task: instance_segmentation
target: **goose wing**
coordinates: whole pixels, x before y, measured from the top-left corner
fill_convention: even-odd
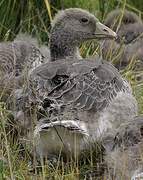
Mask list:
[[[61,102],[65,105],[72,105],[73,108],[98,111],[102,110],[109,105],[112,99],[116,97],[118,92],[125,91],[129,88],[125,84],[121,76],[116,69],[109,63],[101,60],[97,58],[96,61],[87,59],[78,61],[74,60],[64,60],[55,62],[47,63],[35,69],[31,74],[31,80],[34,88],[34,92],[36,92],[36,95],[43,99],[48,98],[52,100],[56,100],[57,102]]]

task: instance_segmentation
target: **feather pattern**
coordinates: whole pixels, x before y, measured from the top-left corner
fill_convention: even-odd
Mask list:
[[[31,73],[31,84],[35,83],[35,88],[36,95],[39,95],[38,99],[41,99],[41,92],[43,98],[53,99],[60,102],[64,105],[72,105],[72,107],[79,109],[88,110],[92,110],[95,112],[101,111],[108,106],[111,102],[117,95],[118,92],[123,91],[128,91],[128,87],[126,87],[124,82],[121,76],[118,72],[112,65],[107,62],[97,59],[97,61],[91,60],[80,60],[76,63],[75,60],[65,61],[64,60],[56,62],[52,62],[45,64],[41,66]]]
[[[17,41],[19,42],[15,42],[1,43],[0,46],[0,62],[1,62],[0,66],[1,70],[2,70],[6,73],[10,73],[14,71],[15,69],[16,76],[20,75],[20,74],[25,67],[30,68],[34,68],[38,66],[40,64],[44,62],[44,57],[41,53],[40,50],[31,44],[27,44],[27,42]]]

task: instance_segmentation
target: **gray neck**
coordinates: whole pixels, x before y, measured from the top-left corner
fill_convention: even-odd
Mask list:
[[[63,32],[61,34],[58,30],[58,32],[55,32],[51,33],[50,44],[49,42],[50,47],[51,61],[53,61],[61,59],[70,58],[68,57],[72,58],[76,58],[81,59],[80,55],[79,54],[78,45],[75,43],[73,43],[73,39],[70,35]]]

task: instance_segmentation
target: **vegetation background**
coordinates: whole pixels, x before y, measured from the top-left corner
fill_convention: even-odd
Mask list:
[[[59,10],[72,7],[76,7],[86,9],[95,14],[103,22],[108,12],[114,9],[119,8],[132,10],[136,13],[141,17],[143,17],[143,0],[79,0],[0,0],[0,41],[10,41],[14,39],[19,32],[27,33],[37,38],[40,44],[44,43],[44,44],[48,45],[48,40],[50,28],[50,23],[53,18],[55,13]],[[1,117],[0,126],[0,142],[2,145],[2,149],[0,149],[0,180],[7,179],[28,179],[42,179],[45,177],[45,173],[48,174],[52,174],[53,179],[77,179],[79,172],[78,166],[70,166],[66,169],[59,170],[59,167],[50,167],[47,171],[43,170],[41,174],[35,176],[34,173],[30,173],[29,156],[28,152],[25,158],[18,157],[19,151],[20,149],[16,143],[10,142],[7,136],[5,124],[5,120],[7,115],[7,111],[4,107],[2,101],[0,104],[0,119]],[[134,72],[127,68],[122,73],[131,83],[140,106],[140,113],[143,113],[143,82],[137,83],[134,78]],[[88,43],[81,47],[81,52],[83,56],[87,56],[96,53],[92,43]],[[89,169],[89,167],[83,166],[79,169],[81,170]]]
[[[40,42],[43,41],[47,43],[48,38],[47,37],[49,30],[50,26],[50,22],[56,12],[59,10],[71,7],[76,7],[86,9],[93,13],[93,14],[97,15],[100,20],[103,21],[107,14],[107,13],[116,8],[124,8],[124,6],[129,9],[135,12],[140,16],[142,16],[143,5],[142,0],[135,0],[137,1],[129,0],[76,0],[0,0],[0,40],[12,40],[19,31],[26,32],[27,32],[33,35],[36,35]]]

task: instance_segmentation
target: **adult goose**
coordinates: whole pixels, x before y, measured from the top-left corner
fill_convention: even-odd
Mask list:
[[[95,16],[84,10],[76,8],[71,8],[59,12],[53,20],[49,45],[51,56],[51,62],[43,64],[32,71],[29,76],[28,87],[26,92],[31,103],[42,107],[38,112],[38,118],[39,122],[36,125],[34,133],[37,154],[41,156],[46,156],[53,153],[57,154],[61,151],[67,154],[71,153],[73,155],[78,156],[80,152],[94,142],[105,136],[108,131],[111,131],[119,126],[123,121],[130,120],[137,114],[137,106],[136,101],[132,94],[130,86],[122,77],[114,66],[100,58],[82,59],[79,55],[78,48],[79,44],[85,41],[93,39],[116,38],[116,33],[99,22],[99,21]]]
[[[131,62],[134,60],[135,67],[137,70],[139,66],[138,63],[139,59],[141,64],[142,62],[141,52],[142,47],[140,42],[138,41],[142,41],[143,25],[143,24],[140,18],[134,13],[130,11],[125,10],[122,19],[121,18],[122,11],[118,9],[119,10],[115,10],[110,13],[109,14],[105,20],[105,24],[111,28],[115,30],[117,29],[117,33],[119,37],[116,41],[107,40],[103,43],[102,48],[103,57],[106,59],[111,60],[115,62],[115,66],[119,69],[122,69],[126,67]],[[121,24],[120,22],[121,19]]]

